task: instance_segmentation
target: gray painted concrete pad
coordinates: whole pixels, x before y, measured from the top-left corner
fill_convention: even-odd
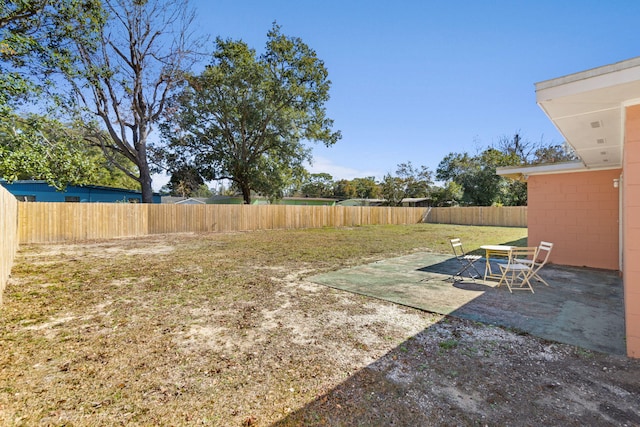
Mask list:
[[[524,291],[509,292],[506,286],[496,287],[497,282],[467,279],[454,283],[450,278],[461,266],[456,259],[446,255],[430,253],[417,253],[411,255],[389,259],[361,266],[318,275],[308,278],[312,282],[428,311],[516,329],[546,339],[611,354],[625,355],[624,309],[622,281],[616,272],[551,265],[545,266],[540,275],[549,283],[549,287],[537,282],[533,282],[535,293]],[[483,273],[485,260],[481,259],[476,265],[479,271]]]

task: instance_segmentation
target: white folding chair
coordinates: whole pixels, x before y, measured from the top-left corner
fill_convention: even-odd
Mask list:
[[[462,276],[463,273],[467,273],[471,279],[475,281],[475,279],[483,276],[476,268],[474,263],[483,257],[476,255],[470,255],[466,254],[461,243],[461,239],[457,238],[450,240],[451,245],[456,259],[460,262],[461,266],[460,270],[451,277],[452,281],[465,280]],[[475,271],[476,275],[472,275],[470,270]]]
[[[534,278],[538,281],[542,282],[544,285],[549,286],[549,285],[543,278],[539,276],[538,271],[547,263],[550,254],[553,247],[553,243],[541,241],[538,250],[536,258],[532,260],[526,259],[519,261],[524,264],[531,264],[533,270],[532,274],[532,278]],[[541,255],[544,253],[544,256]]]
[[[502,274],[498,287],[505,283],[510,291],[517,290],[529,290],[534,293],[533,287],[531,285],[530,280],[533,274],[533,267],[532,263],[525,263],[524,260],[535,260],[538,249],[537,247],[515,247],[510,250],[507,264],[498,264]]]

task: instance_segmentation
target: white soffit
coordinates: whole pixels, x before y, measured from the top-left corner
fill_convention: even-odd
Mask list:
[[[496,173],[497,175],[515,179],[525,179],[530,175],[554,174],[572,172],[580,172],[590,170],[580,161],[573,162],[565,162],[531,166],[520,166],[500,167],[496,168]]]
[[[613,168],[622,166],[622,158],[624,119],[624,107],[632,100],[640,98],[640,57],[550,80],[544,81],[536,84],[536,92],[537,102],[577,153],[588,168]]]

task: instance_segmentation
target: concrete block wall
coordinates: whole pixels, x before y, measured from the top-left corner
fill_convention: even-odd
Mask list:
[[[614,180],[620,177],[621,169],[611,170],[529,176],[528,182],[528,243],[533,246],[538,245],[541,240],[555,243],[550,261],[557,264],[577,266],[584,266],[615,270],[619,269],[619,188],[614,188]]]
[[[623,208],[624,212],[623,229],[624,250],[623,255],[624,265],[623,270],[627,347],[627,354],[631,357],[640,358],[640,105],[626,107],[626,116],[624,149]]]

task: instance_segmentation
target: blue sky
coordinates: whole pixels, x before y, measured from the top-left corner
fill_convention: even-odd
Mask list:
[[[332,86],[327,112],[343,135],[343,139],[330,148],[314,144],[314,162],[309,171],[330,173],[336,180],[370,176],[380,179],[387,173],[394,173],[398,163],[410,161],[415,165],[425,165],[435,172],[439,162],[450,152],[474,152],[518,131],[526,139],[560,144],[563,139],[535,102],[534,83],[640,56],[640,1],[542,1],[394,1],[326,0],[230,1],[192,0],[192,5],[197,11],[196,30],[212,37],[210,49],[216,36],[243,40],[260,52],[266,41],[266,34],[274,20],[281,25],[283,34],[299,37],[316,51],[327,67]]]

